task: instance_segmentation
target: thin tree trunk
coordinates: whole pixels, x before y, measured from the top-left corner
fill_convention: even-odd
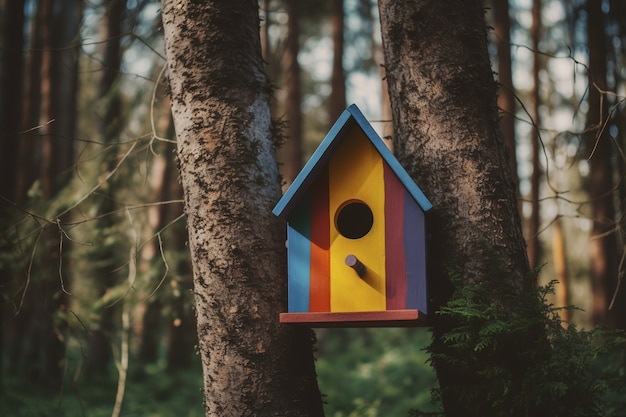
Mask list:
[[[2,2],[0,9],[0,24],[2,28],[0,43],[0,123],[4,131],[0,137],[0,196],[16,202],[16,185],[15,176],[19,166],[18,153],[19,133],[22,107],[24,60],[22,56],[22,51],[24,43],[24,0],[19,0]],[[0,300],[0,358],[5,358],[5,352],[14,352],[11,348],[7,349],[9,338],[6,337],[13,328],[9,322],[9,318],[14,322],[13,314],[9,311],[9,304],[4,296]],[[11,282],[16,282],[17,275],[4,263],[0,267],[0,287],[6,290]],[[3,216],[0,225],[4,231],[8,226],[4,209],[9,207],[5,201],[0,198],[0,215]],[[1,360],[0,365],[0,391],[5,390],[3,381],[5,360]],[[0,251],[10,251],[6,238],[1,238],[0,243]],[[8,355],[9,362],[15,358]]]
[[[512,76],[512,66],[510,37],[511,23],[508,0],[497,0],[492,2],[494,11],[494,19],[498,64],[498,79],[499,83],[498,96],[498,106],[500,110],[500,119],[504,140],[508,153],[508,158],[514,183],[518,186],[519,182],[517,170],[515,130],[515,123],[516,109]],[[519,187],[516,187],[518,203],[518,210],[520,207]]]
[[[540,144],[541,136],[540,129],[542,124],[540,110],[541,101],[540,94],[540,83],[539,74],[541,67],[539,49],[541,21],[541,0],[534,0],[532,8],[533,23],[531,29],[531,35],[534,54],[533,65],[533,72],[532,106],[531,115],[534,123],[531,136],[532,151],[531,162],[533,168],[531,176],[531,191],[530,195],[531,211],[528,221],[527,243],[527,247],[529,262],[532,269],[539,267],[541,260],[541,245],[539,237],[540,219],[540,207],[539,203],[540,195],[540,180],[542,170],[540,164]]]
[[[207,416],[236,416],[263,415],[286,416],[318,416],[323,414],[320,396],[315,379],[310,332],[305,329],[279,325],[278,315],[286,307],[285,228],[270,212],[281,194],[278,171],[272,147],[269,84],[263,71],[259,33],[258,1],[254,0],[200,2],[170,0],[164,2],[162,13],[172,96],[172,107],[178,142],[178,153],[188,226],[194,281],[198,335],[204,378],[205,411]]]
[[[61,335],[62,326],[57,323],[57,315],[65,302],[65,295],[60,288],[58,270],[62,254],[58,244],[58,234],[53,231],[45,231],[42,236],[42,248],[35,254],[42,266],[37,273],[39,279],[35,280],[26,295],[30,300],[32,313],[25,342],[29,349],[25,352],[26,366],[40,380],[49,379],[58,382],[61,376],[61,364],[65,351]],[[40,79],[39,110],[40,118],[38,131],[41,143],[41,153],[39,177],[42,196],[44,200],[51,200],[60,188],[56,180],[57,169],[54,136],[54,127],[49,121],[53,120],[53,89],[55,72],[53,66],[54,45],[53,40],[54,17],[52,0],[44,0],[38,3],[37,18],[42,24],[42,31]]]
[[[122,60],[121,39],[123,15],[126,5],[126,0],[106,0],[104,4],[105,9],[103,18],[104,22],[101,35],[104,42],[102,53],[102,72],[98,88],[98,96],[101,108],[100,115],[101,119],[98,129],[102,142],[109,146],[101,155],[101,167],[104,172],[110,172],[115,165],[116,152],[114,144],[121,129],[121,100],[120,93],[117,83]],[[104,308],[97,323],[93,323],[88,346],[88,356],[85,365],[86,372],[91,375],[98,375],[106,370],[112,358],[111,343],[110,336],[114,329],[114,316],[117,310],[113,308]],[[112,271],[112,263],[115,258],[114,250],[109,247],[90,252],[89,256],[94,258],[94,263],[103,265],[94,272],[95,279],[91,284],[101,296],[116,283],[116,276]],[[115,179],[111,178],[105,189],[101,190],[100,213],[111,213],[114,208]],[[109,233],[114,221],[110,215],[99,220],[95,227],[102,233]]]
[[[52,0],[42,0],[39,5],[42,9],[44,23],[43,27],[42,46],[42,59],[40,71],[40,86],[41,90],[40,103],[40,110],[39,131],[41,143],[41,154],[39,178],[43,197],[47,200],[51,199],[56,191],[54,182],[56,170],[53,138],[54,132],[53,128],[52,101],[52,59],[53,47],[52,43],[54,28],[53,30]]]
[[[604,93],[607,83],[605,20],[601,0],[589,0],[587,4],[588,26],[589,70],[589,92],[588,97],[589,109],[587,115],[587,147],[590,158],[589,191],[591,200],[593,222],[592,237],[590,243],[592,288],[593,298],[591,315],[593,323],[614,326],[616,322],[609,315],[608,307],[615,288],[617,273],[616,237],[612,231],[615,227],[615,210],[613,204],[613,168],[612,159],[613,149],[608,131],[602,127],[608,116],[607,102]]]
[[[37,126],[39,120],[41,51],[42,45],[41,41],[43,27],[45,23],[41,9],[37,9],[31,23],[29,55],[25,60],[25,90],[20,130],[26,130]],[[32,376],[35,372],[25,369],[29,366],[36,367],[36,362],[32,359],[38,355],[31,354],[32,348],[29,348],[30,330],[35,312],[30,304],[26,304],[17,312],[14,307],[11,312],[11,320],[7,320],[8,336],[9,341],[7,344],[8,370],[13,373],[28,374]],[[35,182],[38,165],[36,149],[33,144],[35,134],[31,133],[30,135],[19,135],[17,172],[15,174],[15,189],[14,198],[18,206],[23,206],[30,183]],[[20,279],[24,282],[26,278],[22,275]]]
[[[15,176],[19,163],[18,158],[18,149],[23,89],[23,72],[24,66],[22,52],[24,41],[24,0],[4,1],[0,15],[2,22],[2,40],[0,80],[2,87],[0,101],[0,124],[3,128],[0,144],[0,195],[16,202]],[[5,206],[3,201],[1,207]]]
[[[301,88],[301,71],[298,59],[300,48],[299,44],[300,32],[299,24],[300,14],[300,2],[296,0],[286,0],[285,5],[288,16],[288,31],[283,60],[283,66],[286,78],[285,82],[286,98],[285,104],[287,124],[287,138],[281,150],[284,160],[280,167],[280,171],[283,181],[283,189],[287,188],[293,181],[302,167],[302,145],[303,139],[302,135]]]
[[[567,265],[566,246],[564,233],[561,218],[559,215],[554,221],[552,225],[552,256],[556,279],[559,281],[555,288],[556,302],[556,307],[566,307],[570,305],[568,270]],[[564,309],[559,311],[559,315],[562,321],[569,322],[571,319],[571,309]]]
[[[626,41],[626,1],[612,0],[609,4],[608,19],[618,28],[611,42],[615,46],[617,38],[621,47],[614,46],[612,53],[615,64],[613,68],[613,91],[617,90],[619,85],[624,85],[626,79],[622,70],[626,62],[623,45]],[[626,329],[626,238],[625,228],[622,224],[619,240],[620,245],[618,251],[620,259],[619,263],[618,280],[610,304],[611,313],[615,320],[616,328]],[[624,218],[626,211],[626,160],[620,155],[618,159],[621,183],[619,194],[619,213],[616,218]],[[616,109],[612,123],[617,129],[616,137],[619,138],[617,143],[624,145],[626,138],[626,107],[623,105]]]
[[[59,3],[55,10],[54,31],[54,38],[55,52],[53,56],[54,80],[52,102],[55,131],[55,143],[56,175],[61,174],[60,184],[64,184],[68,177],[69,172],[74,163],[74,139],[76,127],[78,80],[80,44],[80,28],[83,12],[84,2],[77,0],[67,0]]]
[[[42,55],[43,43],[43,33],[46,22],[39,6],[31,23],[30,37],[30,48],[26,68],[27,75],[23,105],[21,130],[27,132],[20,136],[18,153],[19,167],[16,174],[16,186],[15,200],[18,205],[23,205],[26,200],[27,192],[31,185],[37,178],[37,174],[39,169],[40,151],[35,145],[38,141],[37,128],[40,116]]]
[[[173,265],[177,279],[174,285],[182,295],[173,300],[172,307],[177,315],[174,320],[169,323],[168,332],[167,370],[185,369],[191,362],[191,356],[184,353],[192,351],[194,346],[198,346],[197,330],[197,322],[192,310],[188,308],[187,300],[183,298],[183,294],[189,294],[193,289],[192,267],[186,259],[180,261],[177,265]],[[187,250],[188,233],[177,226],[172,232],[174,236],[171,243],[173,250],[181,252]],[[182,198],[183,192],[179,181],[173,176],[170,185],[170,194],[177,199]],[[171,211],[175,207],[170,207]]]
[[[152,299],[138,302],[135,308],[135,315],[134,335],[138,340],[138,357],[141,364],[154,363],[158,358],[160,335],[161,319],[163,306],[157,294]],[[153,235],[165,227],[167,220],[165,216],[166,210],[165,204],[148,207],[148,222],[145,228],[144,237],[150,240],[141,248],[138,270],[139,276],[160,278],[153,270],[161,257],[159,241]],[[158,155],[154,156],[152,163],[148,182],[153,200],[158,203],[169,199],[166,191],[169,187],[168,183],[171,169],[171,163],[163,154],[166,148],[158,145],[157,149]],[[157,283],[144,278],[144,282],[151,284],[150,288]],[[167,113],[160,118],[170,119],[170,115]],[[164,101],[169,107],[169,100]]]
[[[345,86],[346,82],[343,65],[344,45],[344,4],[343,0],[331,0],[331,26],[333,46],[333,56],[331,86],[331,92],[329,100],[329,119],[331,127],[346,107],[346,90]]]
[[[260,34],[261,40],[262,56],[267,64],[270,60],[270,39],[269,35],[270,29],[270,6],[271,0],[262,0],[262,4],[261,8],[264,13],[264,18],[261,24],[261,29]]]
[[[393,140],[393,129],[391,101],[390,100],[388,86],[384,69],[384,66],[381,66],[381,74],[382,78],[381,87],[382,94],[381,105],[381,118],[383,122],[382,138],[389,149],[394,153]]]

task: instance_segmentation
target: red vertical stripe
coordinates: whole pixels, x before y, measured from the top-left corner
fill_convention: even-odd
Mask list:
[[[311,188],[311,239],[310,262],[310,297],[309,312],[330,312],[330,254],[329,250],[330,232],[331,221],[329,217],[329,193],[328,170],[324,169],[318,176]]]
[[[385,205],[385,246],[386,304],[386,310],[397,310],[406,308],[406,280],[403,218],[404,218],[404,195],[405,191],[404,187],[396,176],[386,163],[384,163]]]

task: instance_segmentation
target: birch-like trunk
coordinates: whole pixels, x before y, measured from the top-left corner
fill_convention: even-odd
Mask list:
[[[285,227],[272,215],[271,210],[281,194],[278,171],[273,148],[270,113],[270,86],[263,71],[259,31],[258,1],[254,0],[199,2],[187,0],[170,0],[163,3],[163,21],[172,97],[172,109],[177,136],[180,177],[183,186],[193,270],[199,344],[204,376],[205,407],[207,416],[322,416],[321,398],[316,383],[309,330],[279,325],[278,316],[286,304]]]

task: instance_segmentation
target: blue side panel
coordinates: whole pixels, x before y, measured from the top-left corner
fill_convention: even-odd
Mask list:
[[[406,307],[409,309],[416,309],[422,313],[427,314],[426,255],[425,223],[424,218],[424,213],[409,194],[405,192],[404,203],[404,241],[407,283],[407,292]]]
[[[310,212],[309,196],[307,192],[300,205],[290,215],[287,232],[288,256],[288,312],[309,312],[310,286]]]

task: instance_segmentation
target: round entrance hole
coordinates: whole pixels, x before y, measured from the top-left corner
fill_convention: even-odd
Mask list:
[[[337,229],[342,236],[351,239],[357,239],[363,237],[371,230],[373,223],[373,214],[370,208],[365,203],[358,201],[352,201],[341,206],[337,212],[336,217],[336,225]]]

